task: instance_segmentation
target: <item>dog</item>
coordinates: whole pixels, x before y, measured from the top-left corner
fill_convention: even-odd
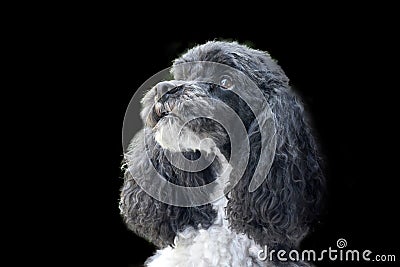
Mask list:
[[[142,100],[141,117],[145,126],[133,138],[124,157],[124,178],[119,207],[125,223],[133,232],[157,246],[159,250],[145,262],[146,266],[310,266],[310,263],[300,260],[283,262],[275,258],[263,260],[259,253],[266,247],[271,251],[299,249],[299,245],[317,219],[321,208],[325,182],[319,150],[306,113],[298,95],[291,88],[287,76],[269,54],[234,42],[212,41],[194,47],[175,60],[171,69],[173,79],[159,82],[146,93]]]

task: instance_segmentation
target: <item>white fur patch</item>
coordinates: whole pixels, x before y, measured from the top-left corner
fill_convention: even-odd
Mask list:
[[[199,150],[202,143],[202,138],[188,128],[183,126],[180,120],[176,118],[170,117],[165,117],[155,128],[155,140],[165,149],[175,152],[191,150]],[[212,145],[209,145],[209,150]]]
[[[217,217],[213,225],[207,229],[202,229],[196,230],[191,227],[186,229],[175,237],[174,244],[174,248],[168,247],[157,251],[155,255],[149,258],[146,262],[146,266],[153,267],[173,267],[190,267],[188,266],[199,267],[225,266],[240,267],[267,266],[268,263],[258,260],[258,251],[262,249],[252,240],[245,235],[232,232],[229,228],[229,223],[226,217],[225,207],[227,203],[227,199],[225,196],[215,201],[211,204],[218,213]],[[222,163],[224,169],[232,170],[231,168],[221,153],[217,153]],[[229,171],[223,174],[229,176]]]
[[[145,263],[150,267],[166,266],[164,267],[175,266],[185,267],[192,266],[206,267],[217,266],[228,266],[241,267],[266,266],[266,262],[258,261],[257,254],[261,247],[257,245],[244,234],[237,234],[231,231],[228,227],[228,222],[225,218],[225,208],[227,200],[224,198],[213,203],[214,207],[218,210],[218,216],[214,224],[207,229],[194,230],[193,228],[188,228],[175,237],[175,248],[170,247],[160,250]]]

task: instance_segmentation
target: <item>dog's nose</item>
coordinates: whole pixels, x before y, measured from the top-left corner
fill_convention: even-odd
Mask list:
[[[175,93],[178,89],[178,87],[179,85],[173,82],[169,81],[165,81],[161,82],[156,85],[156,89],[157,95],[159,99],[164,95],[167,94],[165,93],[171,94]]]

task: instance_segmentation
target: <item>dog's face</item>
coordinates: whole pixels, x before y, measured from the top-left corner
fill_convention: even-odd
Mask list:
[[[194,80],[180,80],[163,81],[150,90],[143,101],[144,106],[149,107],[143,115],[147,127],[151,128],[158,143],[165,149],[172,151],[181,151],[200,150],[199,145],[201,141],[209,138],[221,149],[229,143],[229,138],[227,132],[221,124],[214,120],[210,119],[218,108],[217,103],[222,100],[232,106],[235,101],[234,95],[224,92],[230,89],[214,83]]]
[[[232,135],[237,131],[239,123],[247,132],[250,127],[259,127],[255,117],[265,111],[266,97],[271,93],[266,90],[261,90],[264,80],[263,71],[254,72],[252,64],[262,64],[260,56],[259,63],[248,60],[255,55],[248,55],[248,51],[242,47],[228,44],[223,47],[209,45],[208,51],[197,49],[191,50],[181,58],[176,60],[171,71],[174,76],[173,80],[161,82],[148,91],[142,101],[143,109],[141,115],[146,127],[151,128],[158,143],[165,149],[173,151],[181,151],[200,150],[200,143],[207,138],[211,139],[213,144],[217,146],[226,157],[230,156]],[[281,76],[281,81],[285,82],[286,78],[278,67],[274,66],[273,71]],[[235,116],[226,116],[226,114],[235,114]],[[236,129],[230,132],[227,128]],[[208,150],[211,148],[205,147],[201,148]],[[219,119],[216,115],[220,115]],[[236,142],[235,146],[239,146]]]

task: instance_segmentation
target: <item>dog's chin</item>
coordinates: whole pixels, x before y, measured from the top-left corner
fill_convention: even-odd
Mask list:
[[[216,142],[209,136],[205,133],[200,133],[195,129],[202,126],[198,123],[194,122],[183,125],[182,120],[175,114],[171,114],[165,116],[161,118],[153,128],[154,136],[155,140],[159,143],[162,148],[174,152],[200,151],[204,151],[208,154],[214,152],[217,147]],[[192,126],[197,123],[197,128]]]

